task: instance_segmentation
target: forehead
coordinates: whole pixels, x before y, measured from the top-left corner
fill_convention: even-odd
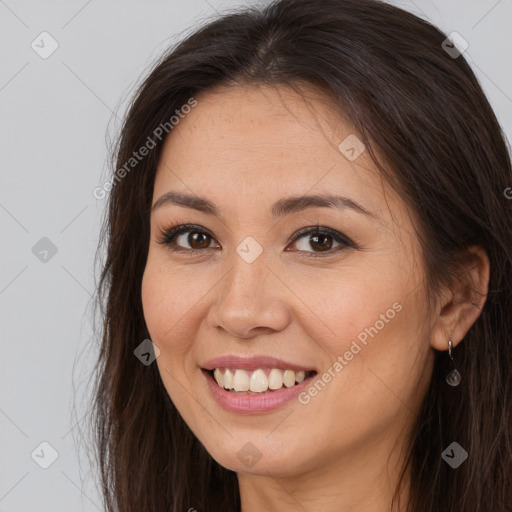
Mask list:
[[[316,88],[308,88],[301,94],[286,86],[240,86],[203,92],[195,97],[197,104],[190,112],[182,117],[166,139],[159,164],[155,184],[155,198],[171,189],[211,197],[213,201],[223,204],[230,196],[230,205],[248,208],[255,198],[275,201],[285,194],[305,194],[309,192],[337,192],[344,195],[357,197],[370,209],[377,211],[383,208],[383,184],[380,173],[365,150],[356,160],[348,159],[338,145],[357,136],[353,127],[343,116],[331,99]]]

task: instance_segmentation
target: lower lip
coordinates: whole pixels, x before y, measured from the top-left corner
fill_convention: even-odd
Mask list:
[[[289,388],[283,387],[278,390],[272,391],[257,395],[230,392],[219,386],[207,370],[201,370],[211,393],[216,401],[226,410],[232,412],[250,414],[254,414],[263,413],[278,409],[281,406],[297,397],[310,384],[310,380],[317,374],[314,374],[300,383]]]

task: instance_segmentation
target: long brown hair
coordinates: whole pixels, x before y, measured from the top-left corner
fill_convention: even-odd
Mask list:
[[[187,427],[164,388],[156,363],[145,367],[134,355],[134,349],[149,336],[144,320],[141,301],[141,282],[149,246],[150,212],[155,174],[164,139],[155,135],[156,127],[169,125],[169,119],[200,92],[221,85],[308,83],[324,89],[352,122],[383,175],[396,186],[419,221],[416,227],[425,258],[428,289],[433,294],[456,273],[461,251],[474,243],[486,249],[491,265],[489,293],[481,314],[455,351],[458,368],[465,381],[447,392],[445,377],[449,370],[447,353],[436,352],[433,376],[410,442],[410,453],[401,476],[410,475],[411,491],[407,510],[418,512],[512,511],[512,379],[512,202],[504,193],[512,184],[510,150],[493,111],[463,54],[456,57],[442,46],[447,34],[412,14],[377,0],[280,0],[261,8],[249,7],[223,15],[204,25],[161,57],[140,86],[126,116],[114,151],[112,183],[98,253],[105,250],[96,294],[102,318],[102,339],[94,377],[94,411],[91,422],[105,505],[108,512],[240,510],[237,476],[214,461]],[[457,471],[447,466],[440,453],[455,440],[470,454]],[[147,155],[127,166],[135,150],[153,143]]]

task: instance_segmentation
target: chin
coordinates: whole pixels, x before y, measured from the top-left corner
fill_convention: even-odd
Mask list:
[[[297,454],[304,453],[304,444],[296,449],[283,441],[274,446],[266,437],[268,432],[261,434],[261,439],[256,436],[246,436],[239,440],[235,438],[231,439],[229,444],[223,444],[221,450],[218,443],[213,450],[206,449],[210,455],[223,467],[237,473],[246,473],[261,476],[286,477],[295,475],[305,465],[305,461],[298,458]],[[293,460],[293,464],[289,463]]]

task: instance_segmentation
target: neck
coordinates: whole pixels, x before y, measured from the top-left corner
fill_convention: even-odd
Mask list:
[[[241,512],[281,511],[286,512],[351,512],[355,510],[362,512],[404,512],[409,490],[408,477],[399,494],[400,504],[392,502],[399,481],[400,471],[403,463],[404,445],[403,441],[381,438],[352,449],[349,453],[327,457],[314,468],[292,474],[293,463],[289,462],[290,470],[285,474],[275,475],[268,471],[261,475],[238,473],[241,502]]]

